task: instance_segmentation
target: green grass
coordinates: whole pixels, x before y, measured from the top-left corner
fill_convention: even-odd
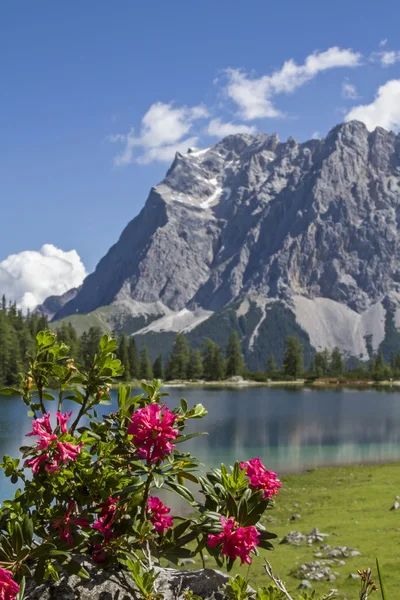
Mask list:
[[[275,507],[267,513],[266,526],[281,538],[292,530],[307,533],[316,526],[321,532],[330,534],[325,542],[333,546],[345,546],[361,551],[361,556],[345,559],[345,566],[333,567],[341,575],[333,582],[311,582],[319,594],[327,592],[333,587],[338,589],[342,598],[358,600],[359,584],[357,580],[348,579],[349,573],[356,573],[358,569],[370,567],[376,580],[375,558],[378,557],[386,582],[389,599],[395,600],[399,597],[400,579],[400,511],[390,511],[396,495],[400,495],[400,464],[392,464],[368,466],[338,467],[312,470],[303,474],[289,475],[282,478],[284,485],[276,500]],[[301,581],[290,575],[291,570],[298,565],[314,560],[313,554],[319,545],[295,547],[287,544],[281,545],[277,542],[274,550],[254,559],[249,575],[253,584],[266,585],[267,578],[263,570],[263,556],[267,556],[275,571],[286,583],[290,591],[295,591]],[[233,571],[246,575],[247,567],[243,566]],[[301,519],[291,522],[290,517],[295,513],[301,514]],[[372,594],[372,598],[380,599],[380,592]]]

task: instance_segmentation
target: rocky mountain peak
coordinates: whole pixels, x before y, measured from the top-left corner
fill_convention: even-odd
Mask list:
[[[304,318],[305,301],[331,302],[329,306],[342,307],[358,316],[384,301],[395,307],[400,293],[400,258],[398,228],[400,213],[400,136],[379,128],[370,134],[363,123],[353,121],[334,127],[324,139],[299,143],[292,137],[281,143],[276,134],[231,135],[209,148],[191,149],[185,154],[177,154],[164,180],[153,188],[142,211],[126,227],[119,240],[100,262],[94,273],[87,278],[78,294],[59,311],[57,318],[73,314],[84,314],[102,306],[120,303],[134,314],[141,314],[151,305],[165,317],[185,310],[199,316],[223,309],[246,298],[256,298],[260,307],[272,302],[281,302],[295,312],[304,329],[311,328]]]

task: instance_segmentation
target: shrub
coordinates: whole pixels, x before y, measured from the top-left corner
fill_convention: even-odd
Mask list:
[[[23,597],[25,577],[33,578],[39,583],[49,578],[57,581],[61,570],[88,578],[82,558],[96,563],[100,568],[113,567],[130,572],[141,595],[148,595],[156,577],[153,567],[163,559],[173,562],[200,554],[206,548],[220,566],[225,565],[229,571],[238,558],[242,564],[249,564],[260,549],[272,549],[271,540],[276,537],[260,524],[260,518],[281,486],[279,480],[256,459],[210,471],[202,476],[198,476],[199,463],[194,457],[180,449],[180,444],[197,434],[184,434],[189,420],[203,418],[207,412],[200,403],[190,409],[184,399],[177,408],[170,410],[164,403],[160,380],[142,384],[143,394],[132,395],[130,386],[119,386],[117,412],[98,418],[98,405],[110,404],[110,388],[115,378],[122,375],[123,369],[115,354],[117,343],[106,334],[101,339],[97,354],[86,370],[68,357],[69,348],[48,330],[37,334],[35,354],[29,358],[29,371],[21,376],[20,389],[9,388],[2,390],[3,394],[20,394],[33,420],[31,432],[26,433],[34,444],[21,447],[22,461],[5,456],[2,465],[6,476],[19,485],[13,500],[5,501],[0,510],[0,597],[9,600]],[[184,497],[190,508],[190,517],[174,516],[157,495],[162,488]],[[185,484],[185,480],[200,485],[203,501],[197,501]],[[64,412],[66,400],[77,404],[75,414]]]

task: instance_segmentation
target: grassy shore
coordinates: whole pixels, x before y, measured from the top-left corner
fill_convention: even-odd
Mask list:
[[[350,574],[357,573],[357,569],[372,568],[376,576],[375,557],[379,559],[385,575],[390,598],[397,599],[400,582],[400,510],[390,510],[396,496],[400,494],[400,463],[389,464],[368,466],[336,467],[312,470],[303,474],[287,475],[282,478],[284,485],[276,501],[275,507],[270,511],[264,524],[281,538],[291,531],[298,531],[304,534],[315,528],[329,535],[324,542],[332,546],[346,546],[361,552],[361,556],[345,558],[345,566],[335,566],[331,569],[340,574],[334,582],[311,582],[318,593],[327,592],[334,587],[342,593],[339,597],[356,600],[358,596],[359,582],[348,578]],[[250,573],[251,580],[262,586],[268,581],[263,569],[263,555],[267,556],[275,572],[287,583],[289,590],[295,591],[301,582],[290,574],[293,569],[304,563],[317,560],[314,556],[321,544],[293,546],[276,542],[274,551],[266,553],[254,560]],[[236,572],[246,575],[247,567],[238,568]],[[302,517],[294,522],[290,520],[296,512]]]

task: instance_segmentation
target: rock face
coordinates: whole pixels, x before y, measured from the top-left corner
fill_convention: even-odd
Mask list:
[[[336,126],[323,140],[313,140],[300,144],[292,138],[281,144],[276,135],[232,135],[206,150],[191,150],[186,154],[178,154],[162,183],[153,188],[142,211],[127,225],[120,238],[85,281],[76,296],[57,311],[56,319],[72,315],[83,315],[104,306],[116,305],[136,316],[152,314],[151,323],[141,327],[138,334],[197,330],[214,317],[212,313],[230,310],[235,326],[241,334],[245,353],[256,362],[258,354],[268,346],[267,323],[279,310],[282,335],[302,330],[310,346],[316,349],[339,347],[348,355],[367,359],[383,344],[384,353],[389,353],[385,340],[388,329],[396,333],[400,323],[400,239],[398,226],[400,218],[400,136],[378,128],[371,134],[359,121]]]
[[[138,596],[132,581],[127,575],[90,568],[91,580],[82,580],[76,575],[61,577],[60,582],[56,583],[52,581],[39,585],[32,582],[28,583],[24,599],[29,600],[84,600],[137,600]],[[215,598],[217,600],[222,600],[223,596],[221,592],[222,587],[228,580],[228,576],[220,572],[209,569],[198,571],[181,571],[170,569],[158,569],[159,575],[156,581],[156,593],[161,593],[164,600],[184,600],[183,592],[188,589],[198,596],[203,599]]]

